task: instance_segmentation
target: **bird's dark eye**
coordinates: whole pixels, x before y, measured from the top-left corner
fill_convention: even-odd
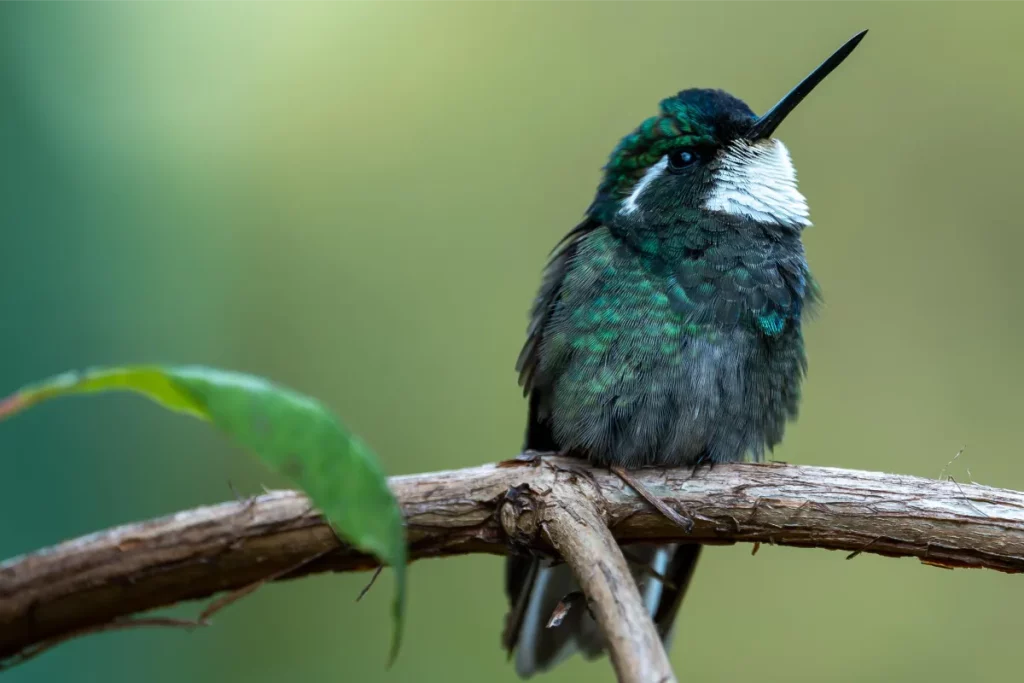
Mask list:
[[[700,157],[696,150],[689,148],[677,148],[668,153],[668,161],[669,171],[678,172],[698,161]]]

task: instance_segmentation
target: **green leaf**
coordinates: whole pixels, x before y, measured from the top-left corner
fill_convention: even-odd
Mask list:
[[[348,432],[330,411],[313,399],[257,377],[202,367],[137,366],[118,368],[102,368],[66,373],[24,388],[0,402],[0,420],[43,401],[61,396],[123,390],[139,393],[170,409],[209,421],[262,458],[268,464],[294,481],[323,513],[339,536],[356,548],[371,553],[395,570],[396,593],[393,605],[394,629],[390,661],[396,657],[401,639],[405,592],[406,542],[401,512],[375,455],[360,438]]]

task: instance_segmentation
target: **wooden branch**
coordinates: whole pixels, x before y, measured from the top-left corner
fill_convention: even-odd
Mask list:
[[[721,465],[692,477],[689,470],[646,470],[633,473],[638,481],[676,510],[688,513],[696,522],[691,535],[666,519],[610,473],[565,458],[546,458],[541,466],[484,467],[392,478],[391,483],[407,518],[411,555],[414,559],[469,553],[505,554],[509,540],[497,513],[512,487],[541,506],[555,485],[584,488],[600,506],[613,536],[622,543],[656,539],[721,544],[743,541],[915,557],[928,564],[950,567],[985,567],[1007,572],[1024,572],[1024,493],[953,482],[867,472],[776,464]],[[89,535],[0,563],[0,661],[25,649],[148,610],[247,586],[330,549],[324,556],[282,576],[286,579],[315,572],[364,570],[377,566],[372,558],[341,545],[301,494],[279,491],[245,501],[200,508]],[[524,539],[537,552],[555,552],[544,533]]]
[[[544,506],[538,509],[529,506],[527,527],[540,527],[545,533],[555,550],[572,570],[601,630],[620,683],[676,683],[665,649],[640,594],[623,554],[602,517],[600,490],[595,487],[582,487],[573,481],[556,483],[544,496]],[[504,513],[509,510],[522,511],[522,504],[504,506],[501,520],[507,533],[518,540],[523,538],[523,527],[517,518],[515,524],[510,523],[513,515]]]

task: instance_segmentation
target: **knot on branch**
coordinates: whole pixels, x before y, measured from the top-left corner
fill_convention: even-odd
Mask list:
[[[552,466],[553,479],[546,476],[541,482],[551,485],[542,488],[536,483],[521,483],[508,487],[497,507],[496,518],[511,545],[537,552],[538,546],[547,546],[551,540],[540,532],[547,530],[545,524],[560,510],[576,518],[582,515],[576,509],[582,506],[606,525],[608,517],[605,501],[600,486],[591,478],[574,471]]]
[[[509,487],[505,493],[497,511],[498,519],[510,542],[515,545],[528,547],[534,545],[541,528],[543,508],[545,503],[538,498],[544,494],[534,491],[528,483],[524,483],[515,486]]]

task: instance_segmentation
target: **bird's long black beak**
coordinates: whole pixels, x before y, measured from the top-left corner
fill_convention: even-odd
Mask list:
[[[768,138],[789,114],[809,93],[849,56],[866,34],[867,29],[856,34],[804,79],[765,114],[754,123],[745,135],[746,140],[754,141]]]

